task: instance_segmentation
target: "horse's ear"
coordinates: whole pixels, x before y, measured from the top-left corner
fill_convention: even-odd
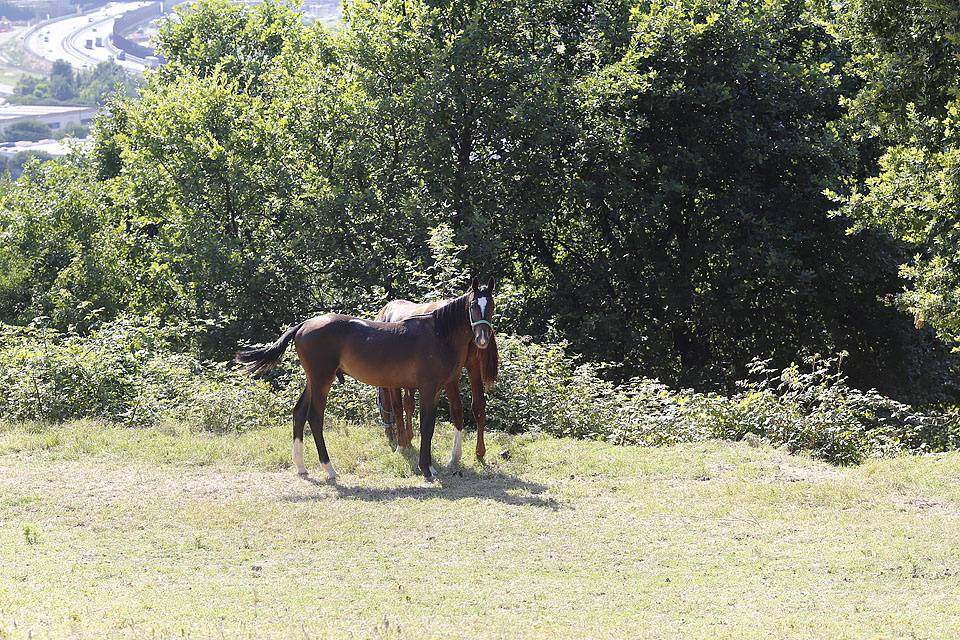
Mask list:
[[[495,277],[491,276],[488,281],[487,286],[489,290],[489,291],[492,295],[495,289],[496,282]]]
[[[473,291],[477,293],[479,286],[479,281],[477,277],[473,277],[472,280],[471,286]]]

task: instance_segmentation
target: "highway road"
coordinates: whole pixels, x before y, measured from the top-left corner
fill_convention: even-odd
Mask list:
[[[82,69],[94,66],[100,62],[110,59],[127,68],[138,72],[146,68],[143,64],[130,60],[116,60],[117,51],[109,41],[115,19],[126,12],[150,4],[147,2],[113,2],[87,14],[66,16],[32,31],[24,40],[24,45],[27,50],[51,62],[60,59],[66,60],[76,69]],[[95,43],[97,38],[101,38],[101,46],[86,47],[87,39]]]

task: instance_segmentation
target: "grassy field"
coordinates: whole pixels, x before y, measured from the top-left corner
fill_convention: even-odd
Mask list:
[[[300,479],[290,470],[286,428],[236,436],[211,436],[170,429],[136,431],[90,423],[61,426],[0,426],[0,638],[92,637],[285,638],[940,638],[960,636],[960,454],[875,461],[844,470],[764,447],[715,442],[658,449],[626,448],[550,438],[494,436],[488,444],[489,465],[476,465],[468,438],[464,467],[430,486],[413,476],[408,461],[387,451],[376,427],[336,425],[327,440],[341,477],[336,487],[324,483],[311,446],[313,478]],[[446,426],[435,448],[444,456],[452,441]]]

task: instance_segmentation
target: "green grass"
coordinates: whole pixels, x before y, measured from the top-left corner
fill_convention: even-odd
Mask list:
[[[960,636],[960,454],[872,461],[857,468],[838,468],[764,447],[715,442],[656,449],[628,448],[544,437],[490,437],[487,467],[476,464],[468,437],[464,468],[447,471],[438,485],[427,485],[413,475],[409,462],[387,451],[378,428],[339,424],[331,428],[328,443],[341,477],[336,487],[323,482],[311,447],[313,478],[300,480],[290,468],[286,428],[234,436],[210,436],[175,427],[138,431],[89,422],[63,426],[0,426],[0,638],[58,637],[497,638],[939,638]],[[443,461],[451,442],[446,425],[434,447]]]

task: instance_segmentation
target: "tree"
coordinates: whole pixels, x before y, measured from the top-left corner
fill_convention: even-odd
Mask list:
[[[125,269],[120,251],[123,241],[111,219],[111,211],[104,186],[96,181],[90,163],[84,156],[76,154],[56,161],[40,163],[43,158],[27,161],[22,177],[16,182],[0,182],[4,205],[0,212],[0,230],[3,240],[0,250],[0,272],[6,274],[0,281],[0,317],[5,322],[26,324],[38,316],[45,316],[57,327],[75,326],[83,330],[89,321],[90,312],[97,309],[106,317],[114,317],[124,308],[129,297],[122,292]]]
[[[135,76],[113,61],[104,61],[91,68],[78,73],[76,83],[78,87],[76,96],[78,103],[102,106],[113,96],[118,94],[122,96],[131,97],[135,95],[141,83]]]
[[[10,142],[23,141],[36,141],[52,137],[52,131],[50,127],[44,123],[36,120],[24,120],[15,123],[5,128],[3,132],[3,139]]]
[[[69,101],[76,97],[76,84],[72,67],[69,63],[63,60],[58,60],[53,63],[49,78],[49,89],[50,95],[54,100],[61,101]]]
[[[960,84],[960,5],[946,0],[912,0],[903,3],[890,0],[856,0],[838,14],[839,32],[855,53],[850,70],[862,79],[863,87],[848,103],[855,139],[867,149],[864,173],[850,175],[843,197],[838,195],[844,213],[863,226],[884,229],[912,246],[913,256],[901,269],[911,284],[899,296],[899,304],[914,315],[918,328],[928,322],[946,342],[960,343],[960,183],[960,139],[956,126],[960,119]]]
[[[81,203],[111,234],[94,247],[85,240],[70,244],[96,263],[52,260],[75,292],[109,276],[111,296],[100,304],[172,321],[206,318],[216,323],[205,344],[207,355],[224,356],[242,339],[268,339],[277,329],[320,310],[373,313],[388,298],[425,296],[437,246],[454,247],[469,272],[504,276],[501,328],[568,339],[588,359],[617,362],[616,376],[649,375],[674,383],[710,387],[734,383],[754,355],[772,356],[785,365],[802,352],[848,350],[851,380],[899,394],[916,388],[933,350],[885,300],[899,290],[900,245],[871,229],[852,235],[824,191],[845,186],[836,176],[857,174],[869,159],[869,148],[850,142],[842,99],[860,90],[859,77],[850,75],[850,42],[800,0],[746,3],[729,0],[650,1],[635,6],[613,0],[500,1],[396,0],[351,3],[339,30],[304,25],[286,5],[239,6],[204,0],[162,30],[159,46],[171,63],[150,75],[138,97],[110,100],[77,188],[97,196]],[[18,210],[43,209],[34,193],[16,192]],[[101,246],[111,248],[106,276],[101,268]]]
[[[158,74],[167,80],[185,73],[206,77],[218,71],[238,81],[238,85],[245,93],[256,94],[262,90],[261,83],[270,70],[274,59],[304,33],[301,17],[289,2],[265,2],[249,7],[240,6],[225,0],[202,0],[185,8],[178,8],[179,20],[166,21],[158,37],[158,50],[169,62],[158,70]]]
[[[35,160],[39,162],[44,162],[54,158],[50,154],[40,151],[28,151],[24,152],[19,152],[2,160],[3,172],[9,174],[10,180],[16,180],[20,178],[24,171],[27,165]]]

